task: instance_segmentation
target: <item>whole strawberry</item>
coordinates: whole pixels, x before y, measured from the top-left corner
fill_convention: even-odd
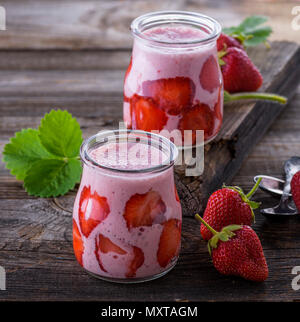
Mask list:
[[[259,282],[265,281],[268,276],[268,267],[259,238],[252,228],[246,225],[232,225],[224,227],[220,232],[214,230],[198,215],[195,216],[199,220],[211,230],[213,237],[209,240],[208,245],[209,251],[212,257],[213,264],[218,271],[222,274],[240,276],[248,280]]]
[[[230,47],[236,47],[242,49],[243,49],[243,47],[241,43],[236,39],[235,38],[223,33],[221,33],[221,34],[217,41],[217,50],[220,51],[225,50]]]
[[[291,181],[291,191],[294,202],[299,212],[300,212],[300,171],[298,171],[293,177]]]
[[[224,89],[231,93],[240,92],[255,91],[260,88],[263,82],[263,78],[258,69],[253,63],[244,50],[234,47],[229,47],[225,52],[220,55],[221,62],[221,67],[224,83]]]
[[[250,192],[246,196],[240,187],[224,187],[221,189],[214,192],[210,197],[207,203],[203,218],[213,229],[220,231],[224,227],[231,224],[244,225],[251,225],[254,220],[254,216],[253,209],[258,208],[260,204],[250,200],[260,183],[261,179],[256,182],[256,183]],[[208,240],[212,237],[212,233],[205,225],[201,225],[200,231],[204,240]]]

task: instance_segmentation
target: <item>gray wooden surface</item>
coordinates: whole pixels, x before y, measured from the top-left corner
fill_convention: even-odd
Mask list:
[[[38,1],[8,0],[2,2],[8,13],[8,30],[0,34],[0,152],[13,134],[22,128],[36,127],[44,113],[55,107],[66,108],[78,118],[85,137],[103,128],[113,128],[122,116],[122,84],[124,72],[129,59],[131,42],[128,27],[132,18],[144,12],[161,9],[180,9],[201,11],[218,19],[225,25],[240,22],[242,18],[251,13],[267,14],[272,17],[270,23],[274,29],[273,40],[300,41],[299,33],[291,29],[291,8],[300,2],[294,1],[176,1],[54,1],[42,0]],[[250,300],[257,301],[284,300],[291,301],[300,300],[300,294],[291,288],[292,275],[291,270],[296,265],[300,266],[300,219],[295,218],[282,222],[269,221],[258,214],[255,229],[261,239],[270,270],[270,278],[264,284],[255,284],[236,278],[220,276],[212,266],[204,243],[199,235],[199,224],[192,218],[185,215],[183,225],[183,242],[180,260],[175,269],[162,279],[145,284],[128,286],[111,284],[95,280],[84,272],[76,262],[73,253],[71,239],[71,211],[75,191],[57,199],[39,199],[28,196],[22,187],[22,183],[15,180],[0,162],[0,265],[5,267],[7,272],[7,291],[0,291],[0,300],[135,300]],[[300,154],[300,86],[297,93],[260,141],[252,150],[231,182],[247,190],[251,188],[253,176],[259,173],[282,176],[282,164],[290,156]],[[255,199],[263,202],[265,206],[275,205],[277,200],[259,191]],[[279,66],[273,66],[272,72],[276,72]],[[254,58],[260,60],[259,53]]]

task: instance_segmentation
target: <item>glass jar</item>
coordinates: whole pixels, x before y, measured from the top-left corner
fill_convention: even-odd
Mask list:
[[[83,173],[79,189],[75,200],[73,214],[73,243],[75,255],[81,266],[88,272],[95,276],[109,281],[126,283],[147,281],[164,275],[175,266],[180,251],[182,212],[174,181],[173,165],[178,155],[178,150],[174,144],[164,137],[142,131],[119,130],[101,132],[85,141],[81,148],[81,158],[83,162]]]
[[[149,131],[155,130],[172,132],[174,130],[180,131],[185,145],[196,145],[196,130],[203,130],[205,143],[213,139],[219,131],[222,123],[223,115],[223,85],[222,76],[218,61],[216,41],[220,34],[221,28],[220,24],[210,17],[197,13],[177,11],[163,11],[143,15],[135,19],[131,25],[131,30],[134,37],[134,41],[131,60],[125,76],[124,91],[123,117],[127,128]]]

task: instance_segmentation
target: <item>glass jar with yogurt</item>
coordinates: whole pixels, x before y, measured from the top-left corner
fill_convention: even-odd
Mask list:
[[[83,163],[83,173],[79,189],[75,200],[73,214],[73,243],[75,255],[81,266],[88,272],[95,276],[109,281],[126,283],[147,281],[164,275],[175,266],[180,251],[181,235],[182,212],[174,181],[173,166],[178,154],[176,146],[170,141],[162,136],[142,131],[124,130],[101,132],[87,139],[81,147],[81,156]]]

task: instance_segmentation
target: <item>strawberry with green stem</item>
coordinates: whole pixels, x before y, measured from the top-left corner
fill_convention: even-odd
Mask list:
[[[263,42],[268,48],[270,46],[267,41],[268,38],[272,32],[272,29],[268,26],[263,25],[268,19],[267,17],[259,15],[254,15],[248,17],[237,26],[224,29],[217,42],[219,61],[221,67],[224,80],[224,103],[239,100],[264,100],[277,102],[283,104],[287,102],[287,98],[271,93],[251,93],[260,87],[263,79],[256,67],[247,55],[245,48],[256,46]],[[239,92],[235,94],[231,94],[234,92]]]
[[[196,213],[195,218],[208,228],[213,236],[208,243],[208,249],[215,267],[221,274],[239,276],[245,279],[258,282],[262,282],[266,280],[268,276],[268,268],[267,264],[260,241],[258,237],[252,228],[246,225],[231,225],[224,227],[218,232],[209,225]]]
[[[220,230],[224,227],[231,224],[246,225],[251,225],[255,218],[253,210],[259,207],[260,203],[250,200],[256,191],[261,181],[261,177],[248,194],[245,194],[241,188],[236,186],[223,186],[223,188],[216,191],[209,198],[203,217],[206,222],[216,230]],[[211,232],[205,225],[201,225],[200,231],[204,240],[209,240],[212,236]]]

